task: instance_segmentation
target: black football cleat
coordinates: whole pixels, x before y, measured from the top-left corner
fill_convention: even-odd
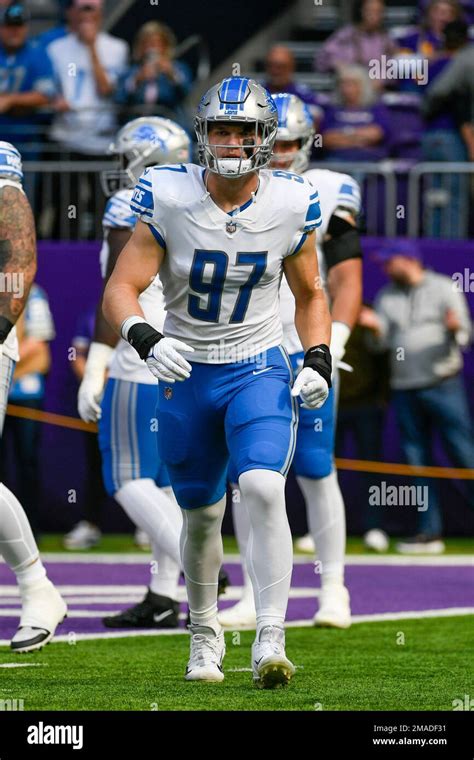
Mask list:
[[[227,588],[230,584],[229,576],[226,570],[222,566],[219,571],[218,580],[218,597],[225,593]]]
[[[179,625],[179,603],[167,597],[156,594],[149,589],[144,599],[134,606],[116,615],[104,617],[102,621],[105,626],[109,628],[177,628]]]

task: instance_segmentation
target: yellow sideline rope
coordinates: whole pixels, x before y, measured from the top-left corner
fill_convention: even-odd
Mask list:
[[[474,469],[433,466],[416,466],[400,463],[394,463],[336,458],[335,463],[337,468],[341,470],[357,471],[396,475],[421,476],[436,478],[474,480]],[[99,429],[95,423],[87,423],[78,418],[40,410],[31,409],[20,406],[9,404],[7,408],[7,415],[33,420],[66,428],[94,433]]]

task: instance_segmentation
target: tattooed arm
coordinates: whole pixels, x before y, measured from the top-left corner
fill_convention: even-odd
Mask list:
[[[10,324],[14,325],[25,307],[29,292],[35,276],[37,264],[36,255],[36,239],[33,215],[27,198],[20,187],[15,187],[11,185],[4,185],[0,190],[0,319],[3,325],[5,320],[9,320]]]

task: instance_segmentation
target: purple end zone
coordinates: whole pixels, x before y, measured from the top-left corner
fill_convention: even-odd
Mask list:
[[[470,565],[446,566],[433,564],[426,566],[362,565],[349,565],[346,570],[346,582],[351,594],[351,607],[354,615],[430,610],[460,607],[474,607],[474,570]],[[59,585],[90,586],[117,586],[117,591],[126,584],[146,588],[149,578],[149,566],[145,564],[103,564],[92,560],[86,563],[65,562],[45,563],[51,580]],[[5,564],[0,564],[0,608],[5,611],[11,608],[12,615],[0,616],[0,639],[11,638],[17,624],[19,600],[2,595],[1,584],[14,585],[14,576]],[[106,631],[99,617],[68,618],[57,633],[97,633]],[[318,603],[316,598],[310,596],[289,600],[287,620],[309,620],[317,610]],[[294,565],[292,587],[309,590],[320,587],[320,578],[314,571],[313,563]],[[71,612],[75,610],[104,611],[116,612],[130,605],[118,603],[102,603],[99,596],[93,603],[69,604]],[[242,585],[242,572],[238,564],[226,564],[232,585]],[[224,594],[220,603],[221,609],[230,606],[235,602],[227,601]],[[94,596],[93,592],[87,591],[87,596]]]

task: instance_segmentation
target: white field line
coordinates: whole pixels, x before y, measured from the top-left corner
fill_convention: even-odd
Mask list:
[[[384,613],[369,615],[353,616],[352,620],[354,624],[369,622],[381,622],[393,620],[416,619],[444,617],[474,615],[474,608],[457,608],[419,611],[413,612]],[[74,641],[82,641],[125,638],[133,638],[147,636],[188,635],[188,631],[184,629],[157,629],[153,630],[122,631],[84,634],[75,633]],[[313,627],[312,620],[299,620],[286,623],[286,628]],[[71,643],[70,636],[68,634],[55,636],[51,643]],[[9,646],[10,640],[0,640],[0,646]],[[235,630],[254,630],[249,628],[242,627]],[[229,633],[234,629],[228,629]]]
[[[0,663],[0,668],[9,668],[30,667],[44,667],[48,665],[47,663]]]
[[[350,554],[345,557],[346,565],[392,565],[415,566],[419,565],[438,566],[465,565],[474,567],[474,556],[469,554],[459,554],[435,556],[397,555]],[[41,553],[42,560],[52,563],[61,563],[68,564],[72,563],[125,565],[134,564],[151,565],[152,555],[145,553],[90,553],[79,552],[61,553]],[[299,554],[294,556],[294,564],[313,564],[313,558],[310,554]],[[240,564],[240,556],[236,554],[226,554],[223,562],[230,564]],[[5,561],[0,558],[0,566]]]
[[[134,595],[127,594],[122,596],[115,594],[111,596],[99,594],[92,596],[70,596],[63,594],[65,600],[69,605],[80,604],[120,604],[135,603],[143,599],[143,593],[138,593]],[[20,609],[18,593],[17,595],[9,595],[8,598],[3,598],[0,594],[0,605],[5,604],[9,605],[8,609],[0,609],[0,617],[6,617],[11,616],[11,613]],[[290,593],[290,599],[318,598],[319,594],[319,589],[315,588],[306,588],[291,588]],[[241,587],[236,586],[226,592],[224,599],[230,601],[236,601],[240,599],[243,591]],[[180,588],[179,601],[186,601],[185,590]],[[106,614],[93,610],[91,616]],[[62,587],[57,587],[60,591]]]

